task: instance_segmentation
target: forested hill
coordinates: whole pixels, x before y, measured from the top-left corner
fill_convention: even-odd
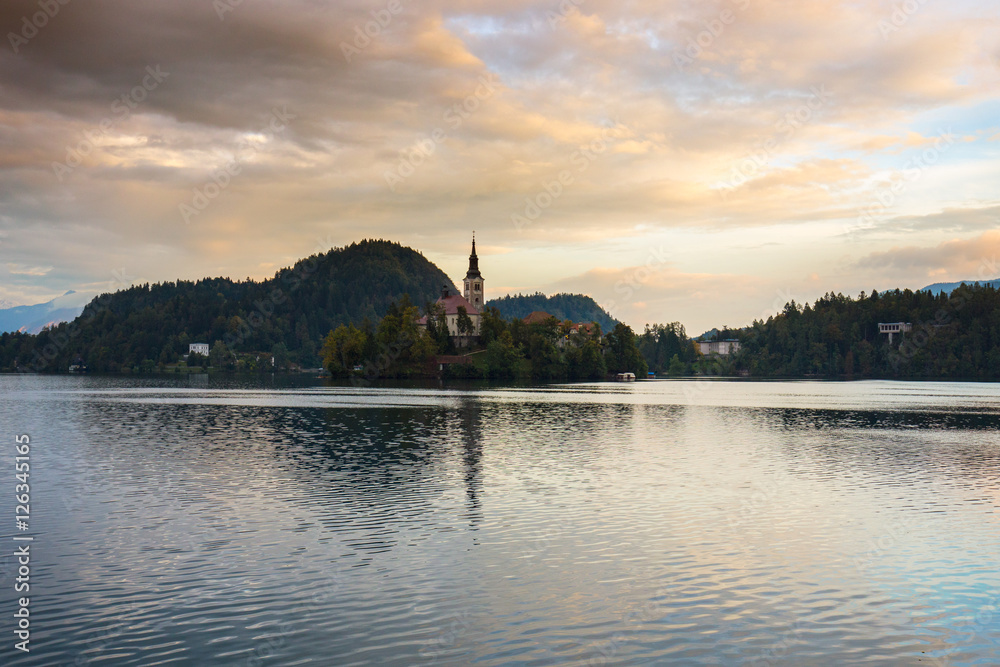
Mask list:
[[[301,365],[319,366],[317,354],[327,333],[342,323],[378,322],[392,302],[407,294],[418,307],[437,299],[444,284],[454,291],[455,285],[439,268],[416,251],[389,241],[367,240],[310,257],[262,282],[215,278],[137,286],[95,298],[74,321],[36,335],[10,334],[0,335],[0,369],[27,368],[48,371],[64,371],[79,355],[91,371],[110,372],[162,363],[171,363],[187,352],[189,343],[222,341],[231,352],[271,352],[278,346]]]
[[[524,318],[534,311],[545,311],[561,320],[570,320],[574,322],[597,322],[605,333],[611,331],[617,322],[590,297],[585,295],[561,293],[548,297],[539,292],[531,295],[510,295],[486,302],[487,307],[496,307],[505,319]]]
[[[968,285],[978,284],[982,286],[991,286],[996,288],[1000,288],[1000,278],[988,281],[967,281],[948,283],[936,283],[922,288],[921,291],[926,291],[935,294],[944,293],[949,294],[963,284]]]
[[[949,294],[905,290],[852,297],[831,293],[804,308],[790,302],[781,314],[738,332],[743,347],[733,360],[736,370],[744,369],[754,376],[798,376],[809,375],[869,377],[899,377],[1000,379],[1000,292],[995,287],[962,285]],[[887,336],[877,332],[879,323],[909,322],[913,330],[901,336],[896,335],[891,346]]]

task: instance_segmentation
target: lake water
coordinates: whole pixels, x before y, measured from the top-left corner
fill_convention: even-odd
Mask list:
[[[239,381],[0,376],[1,495],[7,518],[0,525],[1,555],[14,552],[14,435],[31,435],[31,654],[13,650],[14,562],[0,557],[0,665],[662,665],[1000,665],[1000,385],[971,383],[675,381],[512,388],[425,388],[241,385]]]

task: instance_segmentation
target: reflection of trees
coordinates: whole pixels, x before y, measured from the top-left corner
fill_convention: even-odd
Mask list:
[[[1000,414],[995,413],[950,411],[897,411],[875,410],[829,410],[781,408],[761,411],[777,416],[786,428],[804,427],[826,429],[832,428],[889,429],[916,428],[922,429],[971,430],[996,430],[1000,425]]]
[[[412,531],[407,539],[424,539],[436,530],[453,530],[455,513],[441,505],[441,497],[454,487],[456,463],[465,493],[465,518],[475,530],[484,519],[484,455],[488,452],[502,474],[518,476],[534,484],[538,472],[552,462],[571,460],[577,469],[596,468],[619,447],[628,447],[635,434],[637,406],[616,404],[530,403],[516,402],[500,404],[465,395],[450,406],[279,411],[271,427],[291,442],[274,450],[277,457],[288,459],[296,477],[303,478],[294,495],[294,501],[306,504],[326,527],[338,533],[357,533],[346,543],[359,550],[376,551],[394,547],[403,531]]]
[[[347,543],[360,550],[380,551],[395,546],[399,533],[408,529],[417,517],[424,531],[433,531],[437,522],[434,501],[444,484],[442,479],[447,459],[446,447],[429,435],[440,428],[443,417],[441,409],[373,408],[314,411],[297,411],[300,417],[310,414],[322,417],[318,422],[295,430],[302,441],[295,462],[303,474],[308,476],[301,487],[310,495],[309,504],[324,525],[338,533],[359,532],[358,536]]]
[[[985,487],[995,491],[1000,473],[1000,452],[996,447],[996,433],[1000,428],[1000,413],[967,410],[940,411],[835,410],[781,408],[742,411],[742,416],[776,435],[787,456],[796,461],[796,466],[813,467],[818,464],[829,468],[832,475],[860,471],[871,475],[890,478],[893,485],[913,476],[950,477],[959,486]]]

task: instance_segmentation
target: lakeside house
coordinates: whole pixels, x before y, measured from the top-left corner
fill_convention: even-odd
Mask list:
[[[573,340],[575,336],[582,334],[589,336],[593,335],[595,332],[596,323],[591,322],[587,323],[571,323],[567,334],[561,337],[556,341],[556,345],[561,348]],[[555,316],[543,311],[533,311],[521,320],[527,325],[542,324],[553,318],[559,320]]]
[[[719,341],[698,341],[699,350],[702,354],[707,356],[712,355],[727,356],[740,350],[740,342],[734,339]]]
[[[191,343],[189,346],[189,354],[193,353],[198,354],[205,356],[209,355],[209,343]]]
[[[912,324],[904,322],[897,322],[893,323],[879,323],[879,334],[888,334],[889,338],[889,343],[892,344],[894,334],[900,334],[908,332],[912,330]]]

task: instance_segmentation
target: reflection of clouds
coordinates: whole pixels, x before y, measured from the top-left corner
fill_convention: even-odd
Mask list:
[[[727,662],[778,655],[798,664],[818,654],[835,663],[880,660],[904,664],[915,654],[914,633],[931,632],[936,640],[988,657],[991,645],[961,643],[965,609],[980,610],[974,594],[996,579],[987,559],[996,551],[995,512],[1000,463],[996,447],[998,389],[995,385],[951,383],[712,382],[696,401],[686,398],[681,381],[606,383],[524,388],[410,390],[383,386],[363,399],[351,388],[270,391],[273,405],[246,406],[238,390],[168,389],[31,392],[27,418],[52,419],[49,479],[88,486],[87,525],[57,507],[46,546],[46,583],[59,593],[46,649],[69,661],[88,645],[108,661],[108,649],[149,651],[134,661],[157,662],[156,649],[173,651],[171,658],[223,662],[269,646],[283,664],[324,656],[326,660],[472,663],[573,661],[581,656],[657,664],[688,660],[694,651]],[[23,382],[65,386],[65,381],[130,385],[128,378],[16,378]],[[166,543],[187,527],[200,543],[189,555]],[[317,408],[316,397],[342,394],[346,403]]]
[[[949,502],[946,496],[978,498],[1000,507],[1000,454],[993,445],[993,435],[1000,427],[1000,413],[979,409],[899,410],[823,410],[786,408],[743,411],[737,419],[759,426],[765,435],[753,449],[754,456],[766,458],[778,454],[785,459],[786,473],[801,480],[822,470],[824,475],[838,476],[848,471],[857,484],[899,488],[899,494],[911,494],[920,504],[939,494],[942,503]]]

